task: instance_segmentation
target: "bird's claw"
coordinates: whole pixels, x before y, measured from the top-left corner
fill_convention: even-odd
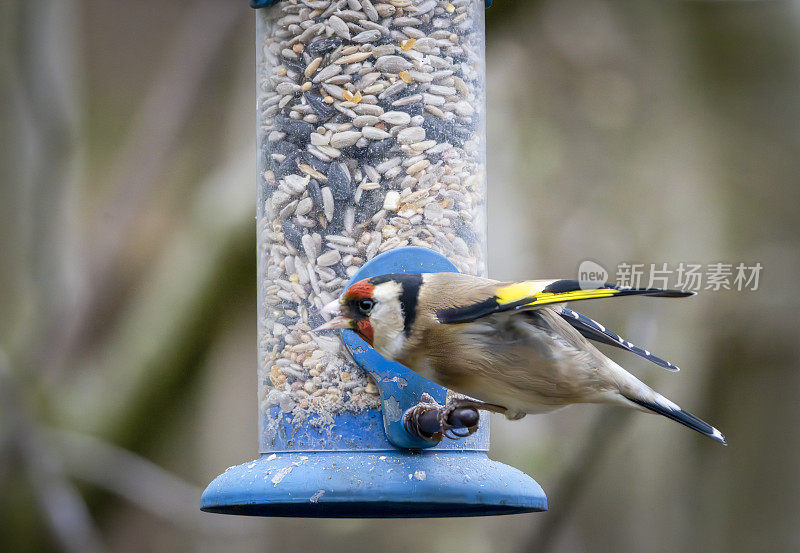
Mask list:
[[[404,426],[409,433],[430,442],[438,443],[445,437],[452,439],[466,438],[478,430],[479,414],[475,405],[456,400],[445,406],[439,405],[429,394],[424,393],[419,403],[405,412],[403,419]]]
[[[420,402],[406,411],[403,417],[403,423],[406,430],[412,435],[433,443],[438,443],[444,438],[443,434],[439,431],[431,431],[431,428],[423,428],[425,426],[424,414],[431,412],[437,412],[442,406],[435,401],[428,393],[423,393]]]
[[[462,405],[459,400],[455,400],[447,405],[440,408],[437,417],[443,436],[452,439],[461,439],[469,436],[476,432],[478,428],[479,416],[477,409],[470,405]],[[461,426],[452,425],[454,414],[457,422],[462,423],[463,415],[463,410],[471,410],[467,415],[468,416],[474,413],[474,423]]]

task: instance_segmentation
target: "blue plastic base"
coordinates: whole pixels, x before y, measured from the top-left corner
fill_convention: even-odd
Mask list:
[[[542,488],[531,478],[515,468],[491,460],[481,451],[426,451],[419,453],[392,450],[388,451],[313,451],[264,454],[259,459],[228,469],[208,486],[201,498],[201,510],[214,513],[264,516],[352,518],[438,517],[501,515],[547,510],[547,501]]]

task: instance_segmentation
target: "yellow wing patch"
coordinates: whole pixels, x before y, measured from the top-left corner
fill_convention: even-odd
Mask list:
[[[501,304],[513,303],[530,298],[542,292],[545,287],[553,281],[549,280],[537,280],[535,281],[525,281],[509,284],[498,288],[495,294],[498,303]]]
[[[555,282],[561,283],[567,281],[547,280],[536,280],[512,283],[498,288],[495,294],[497,302],[500,306],[517,303],[521,306],[530,305],[539,305],[609,297],[619,293],[619,290],[612,288],[581,289],[576,281],[574,289],[554,292],[544,291]]]
[[[604,298],[618,294],[620,291],[613,289],[597,289],[593,290],[581,290],[569,292],[555,293],[549,293],[545,292],[536,294],[532,300],[524,305],[539,305],[575,301],[580,300]]]
[[[634,295],[645,295],[659,297],[685,297],[694,293],[677,290],[646,288],[620,288],[610,283],[598,284],[596,288],[583,289],[580,281],[563,279],[561,280],[543,280],[525,281],[500,285],[494,291],[493,296],[478,302],[437,311],[436,315],[439,321],[444,324],[469,322],[491,314],[522,309],[534,309],[548,304]]]

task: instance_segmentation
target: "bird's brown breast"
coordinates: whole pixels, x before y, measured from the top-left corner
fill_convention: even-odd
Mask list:
[[[535,411],[541,406],[559,406],[582,401],[589,391],[603,386],[598,381],[597,369],[602,363],[602,355],[568,325],[551,327],[559,322],[558,315],[545,308],[535,312],[492,315],[471,323],[453,324],[440,324],[430,312],[423,313],[409,341],[401,362],[428,378],[455,391],[485,401],[524,410]]]

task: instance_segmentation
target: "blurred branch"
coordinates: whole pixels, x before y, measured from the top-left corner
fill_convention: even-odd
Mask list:
[[[148,460],[122,448],[92,437],[74,432],[53,429],[48,432],[49,439],[57,448],[65,464],[65,469],[70,475],[109,491],[176,525],[182,526],[191,531],[211,535],[223,534],[244,538],[242,524],[228,517],[209,517],[198,510],[198,503],[202,490],[161,468]]]
[[[574,462],[562,475],[554,490],[548,493],[549,497],[555,498],[550,504],[547,515],[539,526],[537,532],[524,542],[521,553],[552,551],[553,545],[563,530],[565,524],[574,513],[580,504],[581,498],[591,484],[608,453],[618,441],[632,420],[633,411],[613,407],[605,409],[595,420],[589,433],[589,439],[585,441]]]
[[[97,262],[101,271],[117,251],[126,231],[151,194],[174,148],[181,130],[189,118],[195,100],[201,96],[204,89],[201,83],[211,63],[219,53],[221,45],[233,28],[242,11],[231,8],[229,4],[213,0],[190,3],[169,50],[165,54],[163,64],[145,97],[126,140],[120,148],[110,171],[108,196],[95,221],[94,229],[103,228],[104,232],[99,245],[104,249]],[[114,216],[110,222],[105,219],[110,214]]]
[[[252,69],[249,63],[241,63],[231,90],[229,116],[219,134],[237,138],[225,141],[218,167],[192,187],[196,191],[184,204],[178,224],[164,238],[162,255],[149,274],[140,278],[133,297],[93,358],[88,358],[78,375],[54,394],[59,423],[128,447],[148,436],[164,423],[157,414],[169,413],[190,388],[191,378],[196,374],[222,320],[220,316],[238,295],[253,301],[255,263],[253,222],[254,210],[252,181],[255,156],[252,134],[252,111],[240,108],[252,97]]]
[[[1,246],[5,263],[0,272],[0,285],[8,321],[12,322],[4,341],[10,353],[27,348],[34,351],[33,342],[40,348],[42,330],[51,313],[63,311],[70,298],[61,292],[68,258],[71,254],[69,207],[78,179],[82,161],[81,121],[77,73],[80,68],[78,18],[74,1],[41,1],[5,3],[0,17],[7,32],[3,41],[3,64],[8,82],[3,88],[6,95],[3,116],[3,139],[10,139],[10,144],[3,143],[1,148],[3,160],[0,178],[3,200],[0,204],[0,235],[8,241]]]
[[[7,356],[0,350],[0,406],[2,410],[5,431],[3,449],[15,453],[21,458],[28,481],[54,537],[63,550],[70,553],[91,553],[104,551],[101,539],[95,527],[86,505],[78,491],[64,475],[57,455],[50,450],[48,441],[44,438],[30,415],[30,411],[11,369]]]
[[[253,247],[251,186],[232,186],[232,183],[248,183],[252,176],[252,148],[236,144],[240,148],[229,155],[225,164],[197,187],[198,192],[182,226],[174,230],[168,240],[160,262],[151,275],[142,281],[129,311],[124,314],[107,341],[74,383],[53,396],[61,412],[58,419],[83,431],[108,437],[115,443],[129,443],[136,436],[142,436],[157,422],[152,415],[156,406],[166,410],[177,400],[175,395],[191,370],[199,366],[199,359],[208,348],[220,320],[220,312],[230,301],[232,293],[252,285]]]
[[[207,0],[190,4],[170,48],[165,54],[163,64],[147,93],[125,141],[112,163],[108,178],[109,190],[94,220],[88,227],[88,247],[92,252],[88,274],[89,284],[86,296],[78,307],[77,313],[71,313],[68,319],[58,323],[54,365],[60,366],[84,346],[93,314],[105,311],[101,307],[113,298],[120,282],[113,276],[120,271],[118,261],[124,255],[126,238],[132,234],[132,228],[146,206],[163,173],[196,102],[203,92],[202,80],[224,41],[230,34],[243,10],[235,9],[228,3],[215,0]]]
[[[0,372],[0,451],[0,477],[19,482],[14,471],[23,473],[37,502],[28,523],[11,526],[28,548],[35,551],[39,512],[61,548],[70,553],[104,550],[84,498],[63,473],[62,460],[72,473],[193,531],[231,535],[242,524],[201,514],[197,508],[200,491],[131,453],[108,444],[75,435],[50,432],[45,440],[35,419],[41,414],[33,409],[34,399],[42,399],[45,412],[53,401],[59,424],[68,424],[56,411],[64,404],[110,429],[115,436],[149,436],[189,388],[185,381],[210,345],[231,292],[235,293],[253,282],[252,186],[230,186],[252,181],[251,116],[224,121],[227,128],[247,142],[237,141],[223,156],[223,164],[194,187],[165,243],[168,250],[145,286],[137,287],[142,304],[133,303],[121,322],[105,321],[104,325],[118,329],[99,349],[109,355],[98,360],[101,370],[84,372],[73,382],[43,382],[31,371]],[[17,187],[27,200],[19,204],[30,213],[20,216],[25,233],[36,237],[21,248],[43,280],[26,275],[26,280],[44,289],[33,293],[37,320],[49,321],[58,336],[51,340],[35,327],[25,333],[28,338],[18,363],[26,368],[49,367],[67,362],[71,353],[86,350],[85,334],[91,319],[114,295],[128,236],[151,198],[198,100],[205,90],[200,81],[239,15],[251,12],[209,0],[187,10],[179,35],[155,85],[147,95],[131,133],[114,164],[111,188],[103,211],[115,214],[113,233],[103,232],[107,224],[91,227],[92,239],[102,245],[88,247],[99,260],[90,270],[90,290],[78,310],[53,310],[47,296],[63,293],[62,275],[46,271],[65,254],[54,255],[40,246],[60,247],[66,228],[49,210],[68,215],[72,206],[52,190],[52,171],[75,161],[78,137],[48,128],[62,120],[49,112],[62,105],[63,97],[51,103],[39,98],[33,107],[28,87],[43,95],[54,91],[30,76],[18,95],[25,100],[23,110],[36,152],[30,160],[34,194],[22,179]],[[34,44],[33,51],[44,55],[61,34],[41,24],[43,36],[20,34]],[[32,58],[19,65],[27,71],[44,73],[49,66]],[[247,85],[237,87],[251,95],[251,67],[246,68]],[[28,22],[42,15],[19,9]],[[90,397],[84,401],[81,393],[89,382]],[[45,20],[57,25],[57,13]],[[239,93],[232,104],[242,106]],[[69,45],[71,56],[79,50]],[[44,115],[28,114],[35,109]]]

